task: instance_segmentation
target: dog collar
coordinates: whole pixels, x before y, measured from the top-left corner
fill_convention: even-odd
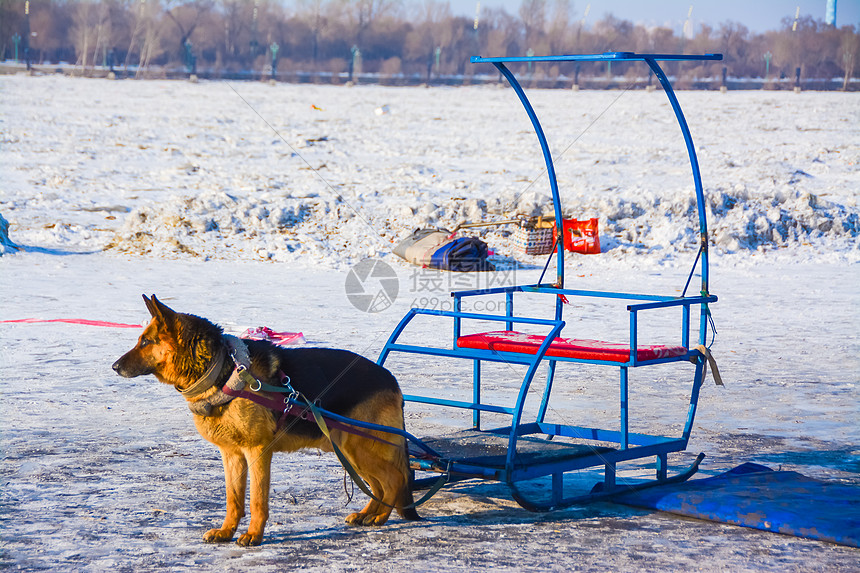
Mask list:
[[[187,398],[192,398],[201,394],[216,384],[218,376],[220,375],[226,355],[226,350],[222,345],[217,355],[207,370],[199,379],[186,389],[178,390]]]
[[[247,385],[253,390],[259,390],[259,382],[249,373],[250,363],[250,357],[246,344],[236,336],[224,335],[222,339],[224,343],[219,352],[218,357],[208,371],[188,389],[180,392],[189,400],[188,404],[190,410],[195,414],[205,416],[210,415],[213,407],[225,404],[235,398],[223,392],[221,388],[206,398],[195,400],[190,399],[198,396],[215,385],[228,351],[235,367],[223,387],[236,391],[240,391]],[[212,370],[216,374],[209,374]]]

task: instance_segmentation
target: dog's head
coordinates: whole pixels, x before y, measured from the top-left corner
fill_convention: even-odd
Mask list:
[[[129,378],[149,374],[154,375],[159,381],[176,386],[181,389],[190,384],[210,366],[218,350],[223,333],[221,328],[205,319],[197,316],[175,312],[161,302],[153,295],[149,298],[144,295],[143,298],[152,318],[140,336],[135,347],[118,359],[113,365],[113,369],[122,376]]]
[[[112,366],[117,373],[124,377],[130,378],[153,373],[159,380],[164,381],[164,375],[169,368],[172,357],[176,352],[179,326],[179,319],[178,314],[158,300],[154,294],[150,299],[144,295],[143,298],[152,318],[140,336],[135,347],[118,359]]]

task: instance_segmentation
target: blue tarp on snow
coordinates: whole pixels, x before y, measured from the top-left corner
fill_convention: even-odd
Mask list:
[[[806,477],[794,471],[774,471],[762,465],[747,463],[718,476],[686,482],[682,484],[660,486],[612,498],[616,502],[698,518],[852,546],[860,548],[860,486],[829,482]]]

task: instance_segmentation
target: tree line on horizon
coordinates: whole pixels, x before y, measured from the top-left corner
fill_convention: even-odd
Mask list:
[[[666,27],[645,27],[608,13],[591,24],[575,9],[572,0],[523,0],[516,15],[501,9],[482,8],[477,19],[454,15],[446,0],[0,0],[0,43],[3,60],[26,59],[35,64],[67,62],[85,70],[100,66],[133,70],[142,75],[156,75],[163,69],[204,70],[211,75],[243,71],[268,73],[273,63],[278,73],[293,72],[340,74],[358,72],[392,76],[403,75],[427,78],[487,73],[468,63],[471,55],[510,56],[627,51],[646,53],[723,53],[724,61],[676,64],[673,73],[683,78],[713,78],[725,73],[734,78],[793,78],[798,68],[803,78],[842,79],[846,89],[860,57],[860,30],[853,26],[834,27],[810,16],[783,19],[778,29],[756,34],[738,22],[728,21],[716,25],[702,24],[679,32]],[[618,61],[615,65],[597,64],[581,70],[584,75],[637,76],[643,70]],[[579,74],[572,63],[538,65],[529,70],[535,77],[548,79]]]

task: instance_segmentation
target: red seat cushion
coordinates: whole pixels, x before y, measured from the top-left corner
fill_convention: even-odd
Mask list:
[[[546,352],[546,356],[621,362],[629,362],[630,350],[629,344],[616,343],[586,339],[572,339],[556,337]],[[457,346],[462,348],[483,349],[504,352],[513,352],[529,354],[536,354],[539,347],[544,342],[545,336],[522,333],[514,331],[496,331],[462,336],[457,341]],[[652,345],[640,345],[637,349],[637,362],[663,358],[683,356],[687,354],[687,349],[682,346]]]

